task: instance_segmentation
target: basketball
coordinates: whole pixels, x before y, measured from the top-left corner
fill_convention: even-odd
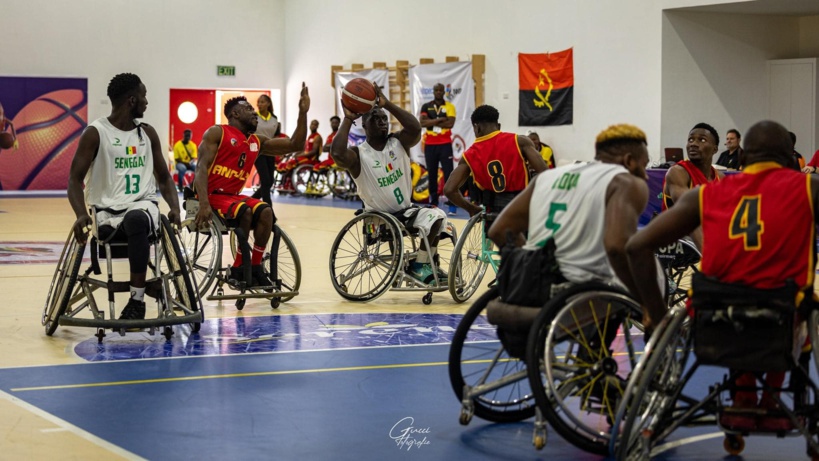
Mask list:
[[[363,114],[369,112],[374,106],[376,101],[377,93],[373,83],[363,78],[355,78],[347,83],[344,87],[342,91],[341,101],[343,106],[348,110],[357,114]]]
[[[0,132],[0,149],[9,149],[13,146],[14,142],[14,138],[11,133],[7,132]]]
[[[13,122],[18,135],[19,149],[15,155],[0,155],[0,187],[4,190],[66,190],[68,182],[68,172],[81,135],[86,125],[87,115],[87,100],[85,92],[77,89],[65,89],[42,94],[24,106],[14,117]]]

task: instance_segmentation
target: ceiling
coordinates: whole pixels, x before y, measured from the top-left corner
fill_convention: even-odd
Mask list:
[[[806,16],[819,15],[819,0],[755,0],[735,3],[682,8],[674,9],[677,11],[688,11],[737,14],[774,15]]]

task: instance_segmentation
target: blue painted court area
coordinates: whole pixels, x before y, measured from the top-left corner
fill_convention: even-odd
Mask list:
[[[110,332],[101,345],[94,337],[80,343],[75,348],[75,353],[80,357],[90,361],[121,360],[147,358],[197,356],[291,351],[300,351],[425,344],[449,344],[462,315],[422,314],[322,314],[318,315],[301,315],[227,318],[205,320],[198,334],[190,334],[189,327],[176,327],[171,342],[159,334],[151,336],[146,333],[130,333],[123,337]],[[494,327],[485,323],[488,332],[494,332]]]
[[[399,459],[448,460],[583,460],[600,459],[574,448],[550,431],[548,444],[540,453],[531,446],[531,421],[511,424],[494,424],[475,419],[468,427],[458,425],[459,405],[450,387],[447,371],[448,344],[420,346],[373,347],[353,350],[272,353],[113,362],[0,370],[0,390],[138,456],[149,459],[303,459],[374,460]],[[803,443],[797,439],[749,438],[744,460],[803,459]],[[725,459],[721,438],[714,438],[667,452],[657,459]],[[676,438],[715,431],[702,429],[676,433]]]

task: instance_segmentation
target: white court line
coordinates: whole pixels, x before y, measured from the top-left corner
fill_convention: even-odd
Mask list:
[[[75,426],[62,419],[55,416],[0,390],[0,397],[35,415],[40,417],[58,426],[58,429],[47,429],[42,431],[56,432],[62,430],[69,431],[81,438],[126,459],[133,460],[146,460],[139,456]]]
[[[691,444],[710,439],[721,437],[725,435],[723,432],[714,432],[716,433],[704,434],[685,438],[671,442],[655,447],[655,449],[651,451],[650,457],[654,457],[664,452],[687,444]]]

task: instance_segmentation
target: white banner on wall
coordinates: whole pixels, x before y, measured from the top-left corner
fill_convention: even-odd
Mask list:
[[[353,72],[335,72],[335,79],[337,114],[343,118],[344,114],[341,105],[341,100],[342,90],[347,83],[356,78],[363,78],[369,81],[375,82],[381,89],[383,93],[389,97],[389,71],[386,69],[370,69]],[[349,137],[351,145],[357,145],[363,143],[366,137],[363,129],[360,117],[351,129]]]
[[[456,122],[452,129],[453,137],[453,159],[456,166],[463,153],[474,142],[475,137],[471,122],[471,115],[475,108],[474,82],[472,78],[472,62],[452,62],[450,63],[428,64],[414,66],[409,69],[411,108],[412,112],[416,117],[420,117],[420,109],[423,104],[434,99],[433,92],[433,86],[439,82],[445,86],[445,99],[453,104],[456,110]],[[411,150],[412,161],[425,165],[423,152],[420,143]]]

